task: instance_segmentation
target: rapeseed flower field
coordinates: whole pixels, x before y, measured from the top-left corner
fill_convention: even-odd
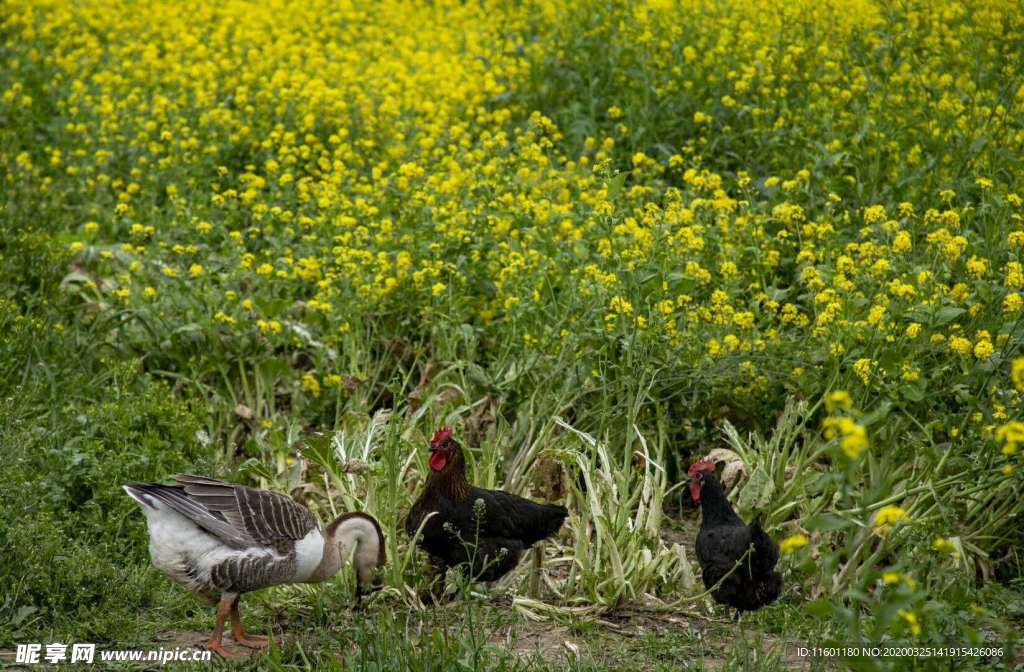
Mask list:
[[[1017,2],[704,0],[464,2],[226,0],[222,2],[3,0],[0,18],[0,232],[4,442],[13,457],[4,490],[39,494],[3,500],[12,545],[5,582],[21,587],[0,604],[0,648],[43,636],[148,641],[172,622],[203,617],[147,570],[143,523],[119,493],[119,483],[202,469],[293,494],[321,511],[359,507],[381,518],[394,559],[375,603],[382,609],[423,615],[409,584],[425,580],[400,523],[426,470],[425,445],[436,425],[455,424],[470,449],[474,483],[567,501],[570,531],[551,547],[541,591],[527,590],[525,569],[503,584],[513,606],[474,617],[569,623],[564,639],[584,641],[594,619],[642,605],[659,613],[714,614],[693,583],[691,509],[679,484],[688,463],[714,449],[735,475],[734,501],[745,518],[759,512],[782,546],[787,589],[781,602],[755,616],[756,628],[778,640],[1002,645],[1020,638],[1024,384],[1024,13]],[[422,669],[443,668],[472,651],[475,665],[624,665],[599,656],[604,636],[529,660],[500,658],[466,621],[429,623],[428,632],[457,631]],[[286,597],[291,621],[323,629],[336,594],[284,589],[263,601],[268,623]],[[698,651],[739,667],[785,667],[788,661],[764,639],[733,654],[730,632]],[[359,653],[328,651],[305,640],[253,666],[335,664],[366,665]],[[367,651],[408,651],[401,616],[345,631]],[[120,597],[95,584],[127,571],[130,588]],[[64,579],[45,577],[54,557],[78,558]],[[164,621],[129,624],[141,610],[169,604]],[[697,643],[667,638],[689,660]],[[60,540],[81,533],[70,552]]]

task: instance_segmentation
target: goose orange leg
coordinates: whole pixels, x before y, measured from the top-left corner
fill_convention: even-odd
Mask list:
[[[231,611],[233,602],[237,600],[237,596],[226,594],[221,597],[217,607],[216,616],[215,627],[208,644],[207,648],[221,657],[226,659],[237,658],[239,654],[231,653],[224,648],[222,641],[225,620]]]
[[[262,649],[269,645],[269,638],[265,636],[255,635],[251,635],[246,632],[242,623],[238,607],[240,596],[236,596],[232,602],[230,608],[230,614],[232,637],[240,645],[255,649]]]

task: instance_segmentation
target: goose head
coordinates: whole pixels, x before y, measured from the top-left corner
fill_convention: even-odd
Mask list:
[[[337,558],[332,564],[333,574],[338,571],[346,558],[351,557],[356,576],[356,600],[358,604],[363,592],[369,592],[374,571],[386,563],[385,537],[377,520],[372,516],[359,512],[351,512],[340,516],[327,526],[324,532],[325,558]]]

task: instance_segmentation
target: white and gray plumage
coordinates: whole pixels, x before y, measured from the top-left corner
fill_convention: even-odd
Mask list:
[[[237,609],[240,594],[283,583],[321,582],[337,574],[351,553],[356,573],[356,596],[357,604],[375,569],[386,561],[385,541],[377,520],[365,513],[345,513],[325,528],[313,513],[284,495],[193,475],[177,475],[177,485],[131,483],[124,486],[125,491],[139,503],[147,519],[150,537],[149,549],[154,566],[211,605],[218,604],[216,626],[208,648],[227,657],[221,641],[225,618],[230,616],[233,636],[238,643],[258,649],[267,645],[268,639],[246,634]]]

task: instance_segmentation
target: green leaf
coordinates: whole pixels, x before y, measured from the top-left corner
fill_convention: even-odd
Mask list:
[[[622,190],[627,174],[624,172],[620,172],[608,182],[607,186],[608,194],[608,200],[613,201]]]
[[[769,505],[775,489],[774,482],[762,466],[758,466],[753,472],[749,479],[740,492],[737,501],[738,507],[742,510],[761,510]]]
[[[925,397],[924,391],[919,386],[913,385],[904,385],[899,388],[903,396],[907,399],[914,402],[921,402]]]
[[[12,619],[11,624],[16,627],[23,622],[34,613],[38,611],[38,608],[34,606],[24,605],[19,607]]]
[[[812,517],[808,519],[803,523],[803,527],[810,531],[824,531],[822,532],[841,530],[853,526],[853,523],[841,517],[831,514],[824,513]]]
[[[982,136],[975,139],[971,144],[969,150],[969,154],[973,155],[978,153],[989,142],[989,138],[985,136]]]
[[[808,604],[805,608],[808,613],[820,617],[827,618],[833,616],[833,606],[831,602],[825,599],[819,599]]]
[[[71,285],[83,284],[92,281],[90,277],[84,273],[78,272],[70,272],[61,280],[60,285],[61,289],[66,289]]]
[[[332,443],[333,437],[325,434],[311,439],[302,447],[301,452],[302,456],[313,462],[328,472],[333,472],[337,470],[337,462]]]
[[[944,325],[954,320],[967,311],[963,308],[952,306],[947,306],[942,308],[935,313],[935,325],[940,326]]]

